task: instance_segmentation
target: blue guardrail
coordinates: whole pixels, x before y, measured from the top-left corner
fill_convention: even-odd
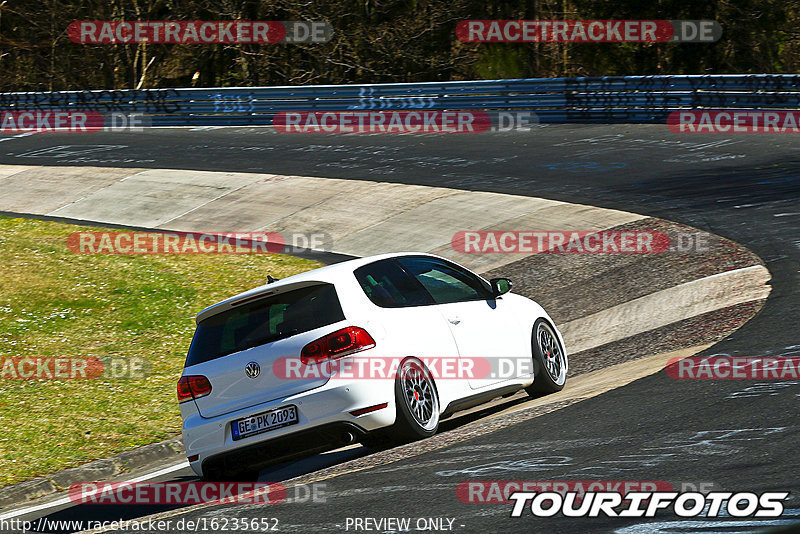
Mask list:
[[[756,75],[697,75],[561,78],[353,85],[331,85],[283,87],[154,89],[0,93],[0,111],[44,110],[142,113],[153,126],[270,125],[274,115],[282,111],[413,110],[533,111],[541,122],[612,122],[635,123],[664,122],[670,112],[683,109],[800,109],[800,75]]]

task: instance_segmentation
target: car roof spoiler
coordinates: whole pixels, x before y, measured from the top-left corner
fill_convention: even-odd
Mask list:
[[[301,280],[303,281],[277,283],[277,281],[256,288],[245,292],[220,302],[203,310],[197,314],[196,319],[197,324],[206,319],[215,315],[252,301],[271,296],[306,287],[331,283],[323,280]]]

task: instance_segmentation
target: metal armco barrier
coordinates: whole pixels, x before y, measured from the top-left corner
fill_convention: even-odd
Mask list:
[[[535,113],[541,122],[624,122],[633,123],[664,122],[670,112],[682,109],[800,109],[800,75],[763,75],[705,75],[602,77],[534,79],[356,85],[332,85],[285,87],[113,90],[0,93],[0,111],[31,111],[40,110],[142,113],[156,126],[270,125],[274,115],[282,111],[469,110],[504,111],[530,111]]]

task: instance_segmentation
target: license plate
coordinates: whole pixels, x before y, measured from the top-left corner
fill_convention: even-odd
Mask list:
[[[296,406],[291,405],[268,411],[245,418],[232,421],[232,434],[233,440],[239,440],[247,437],[298,423],[298,415]]]

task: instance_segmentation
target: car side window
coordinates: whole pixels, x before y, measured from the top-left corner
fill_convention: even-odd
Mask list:
[[[474,274],[458,266],[436,258],[426,257],[404,257],[396,259],[427,291],[433,298],[436,304],[441,304],[488,299],[492,298],[490,288]]]
[[[388,308],[407,307],[429,305],[435,303],[429,293],[393,259],[378,261],[361,267],[355,270],[354,273],[362,289],[370,300],[378,306]]]

